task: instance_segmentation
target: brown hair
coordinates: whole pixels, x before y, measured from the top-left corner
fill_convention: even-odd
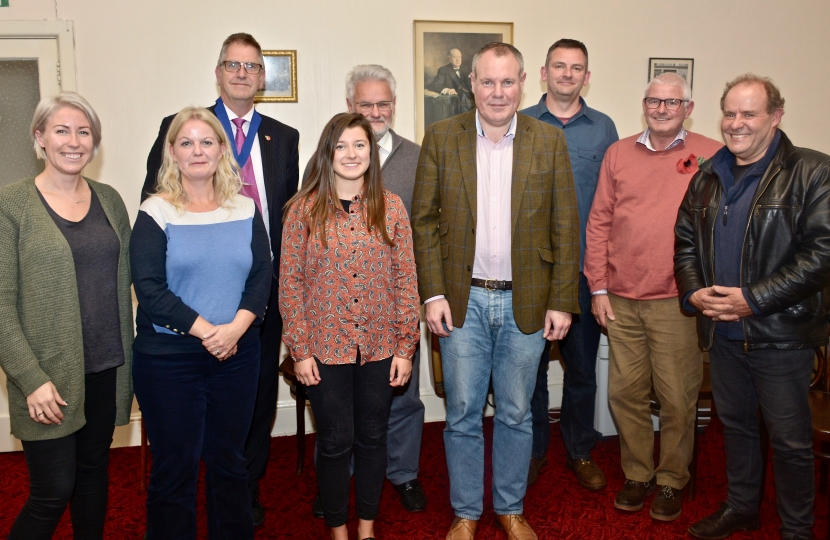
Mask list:
[[[473,57],[471,67],[472,72],[477,78],[476,69],[478,62],[482,55],[489,51],[493,51],[496,57],[501,57],[512,54],[519,64],[519,76],[521,76],[524,71],[524,64],[523,57],[520,51],[516,48],[513,45],[501,42],[492,42],[485,45],[478,50]]]
[[[588,71],[588,53],[587,48],[583,42],[573,39],[564,38],[555,42],[548,50],[545,63],[545,67],[547,68],[549,64],[551,55],[554,50],[559,48],[564,49],[577,49],[582,51],[586,60],[585,70]]]
[[[296,204],[304,204],[312,199],[310,208],[306,210],[310,224],[310,234],[321,231],[320,237],[323,245],[327,247],[326,235],[322,231],[326,230],[326,222],[336,205],[342,208],[336,189],[336,179],[332,163],[336,147],[341,136],[346,129],[360,127],[365,131],[370,147],[370,164],[364,175],[363,206],[368,227],[375,230],[387,245],[393,246],[393,242],[386,229],[385,222],[386,207],[376,139],[369,123],[362,115],[355,113],[341,113],[334,116],[323,129],[317,148],[311,160],[310,171],[300,190],[285,206],[283,221],[287,217],[289,208]]]
[[[740,84],[759,84],[764,88],[767,98],[767,113],[771,114],[779,109],[783,109],[785,100],[781,95],[779,90],[773,83],[770,77],[762,77],[749,72],[738,77],[727,83],[723,93],[720,102],[721,111],[723,111],[726,96],[731,89]]]
[[[254,48],[258,51],[260,63],[264,70],[265,65],[261,46],[253,36],[247,33],[236,33],[227,37],[222,46],[217,64],[218,65],[225,61],[225,57],[227,49],[231,44],[235,44],[246,45]]]

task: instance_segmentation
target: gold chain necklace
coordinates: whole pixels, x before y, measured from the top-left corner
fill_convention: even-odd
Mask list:
[[[76,200],[70,196],[63,192],[58,190],[47,181],[43,179],[44,183],[51,188],[51,189],[59,194],[64,196],[70,200],[77,204],[80,204],[86,202],[87,200],[86,198],[78,200]]]

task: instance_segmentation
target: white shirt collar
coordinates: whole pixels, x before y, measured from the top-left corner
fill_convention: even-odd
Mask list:
[[[239,117],[223,102],[223,105],[225,108],[229,119],[232,120]],[[254,110],[253,106],[245,115],[241,117],[249,123],[253,116]]]
[[[514,113],[510,126],[507,132],[503,137],[515,137],[517,124],[517,113]],[[475,117],[477,134],[482,137],[486,137],[482,126],[479,117],[479,112],[480,111],[476,110]]]
[[[636,142],[645,145],[648,150],[655,151],[659,151],[652,146],[649,135],[650,135],[650,130],[647,128],[639,137]],[[667,148],[660,150],[668,150],[682,143],[684,143],[688,133],[682,126],[680,131],[673,142],[666,147]]]

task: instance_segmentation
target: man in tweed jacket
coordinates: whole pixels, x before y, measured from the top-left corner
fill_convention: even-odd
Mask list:
[[[427,324],[441,339],[447,406],[445,443],[450,482],[450,499],[456,516],[447,539],[472,539],[483,510],[484,444],[481,419],[491,377],[496,404],[493,456],[493,503],[497,518],[512,540],[537,538],[522,516],[532,441],[530,402],[544,339],[559,340],[568,332],[572,313],[578,313],[577,290],[579,252],[578,216],[569,158],[563,132],[517,112],[525,77],[521,52],[504,43],[490,43],[475,54],[471,79],[478,109],[431,125],[426,132],[416,175],[412,217],[420,296],[425,299]]]

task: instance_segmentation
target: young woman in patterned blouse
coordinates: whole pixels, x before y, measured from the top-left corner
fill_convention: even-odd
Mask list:
[[[294,358],[297,379],[307,387],[317,426],[317,477],[326,520],[333,540],[346,540],[351,456],[353,451],[359,540],[374,539],[374,520],[377,514],[386,465],[386,433],[393,388],[405,385],[410,378],[412,357],[419,339],[419,301],[409,218],[399,197],[382,187],[379,156],[374,135],[369,123],[359,114],[339,114],[332,118],[323,131],[311,165],[311,171],[301,190],[285,207],[280,270],[280,311],[284,321],[284,340]]]

